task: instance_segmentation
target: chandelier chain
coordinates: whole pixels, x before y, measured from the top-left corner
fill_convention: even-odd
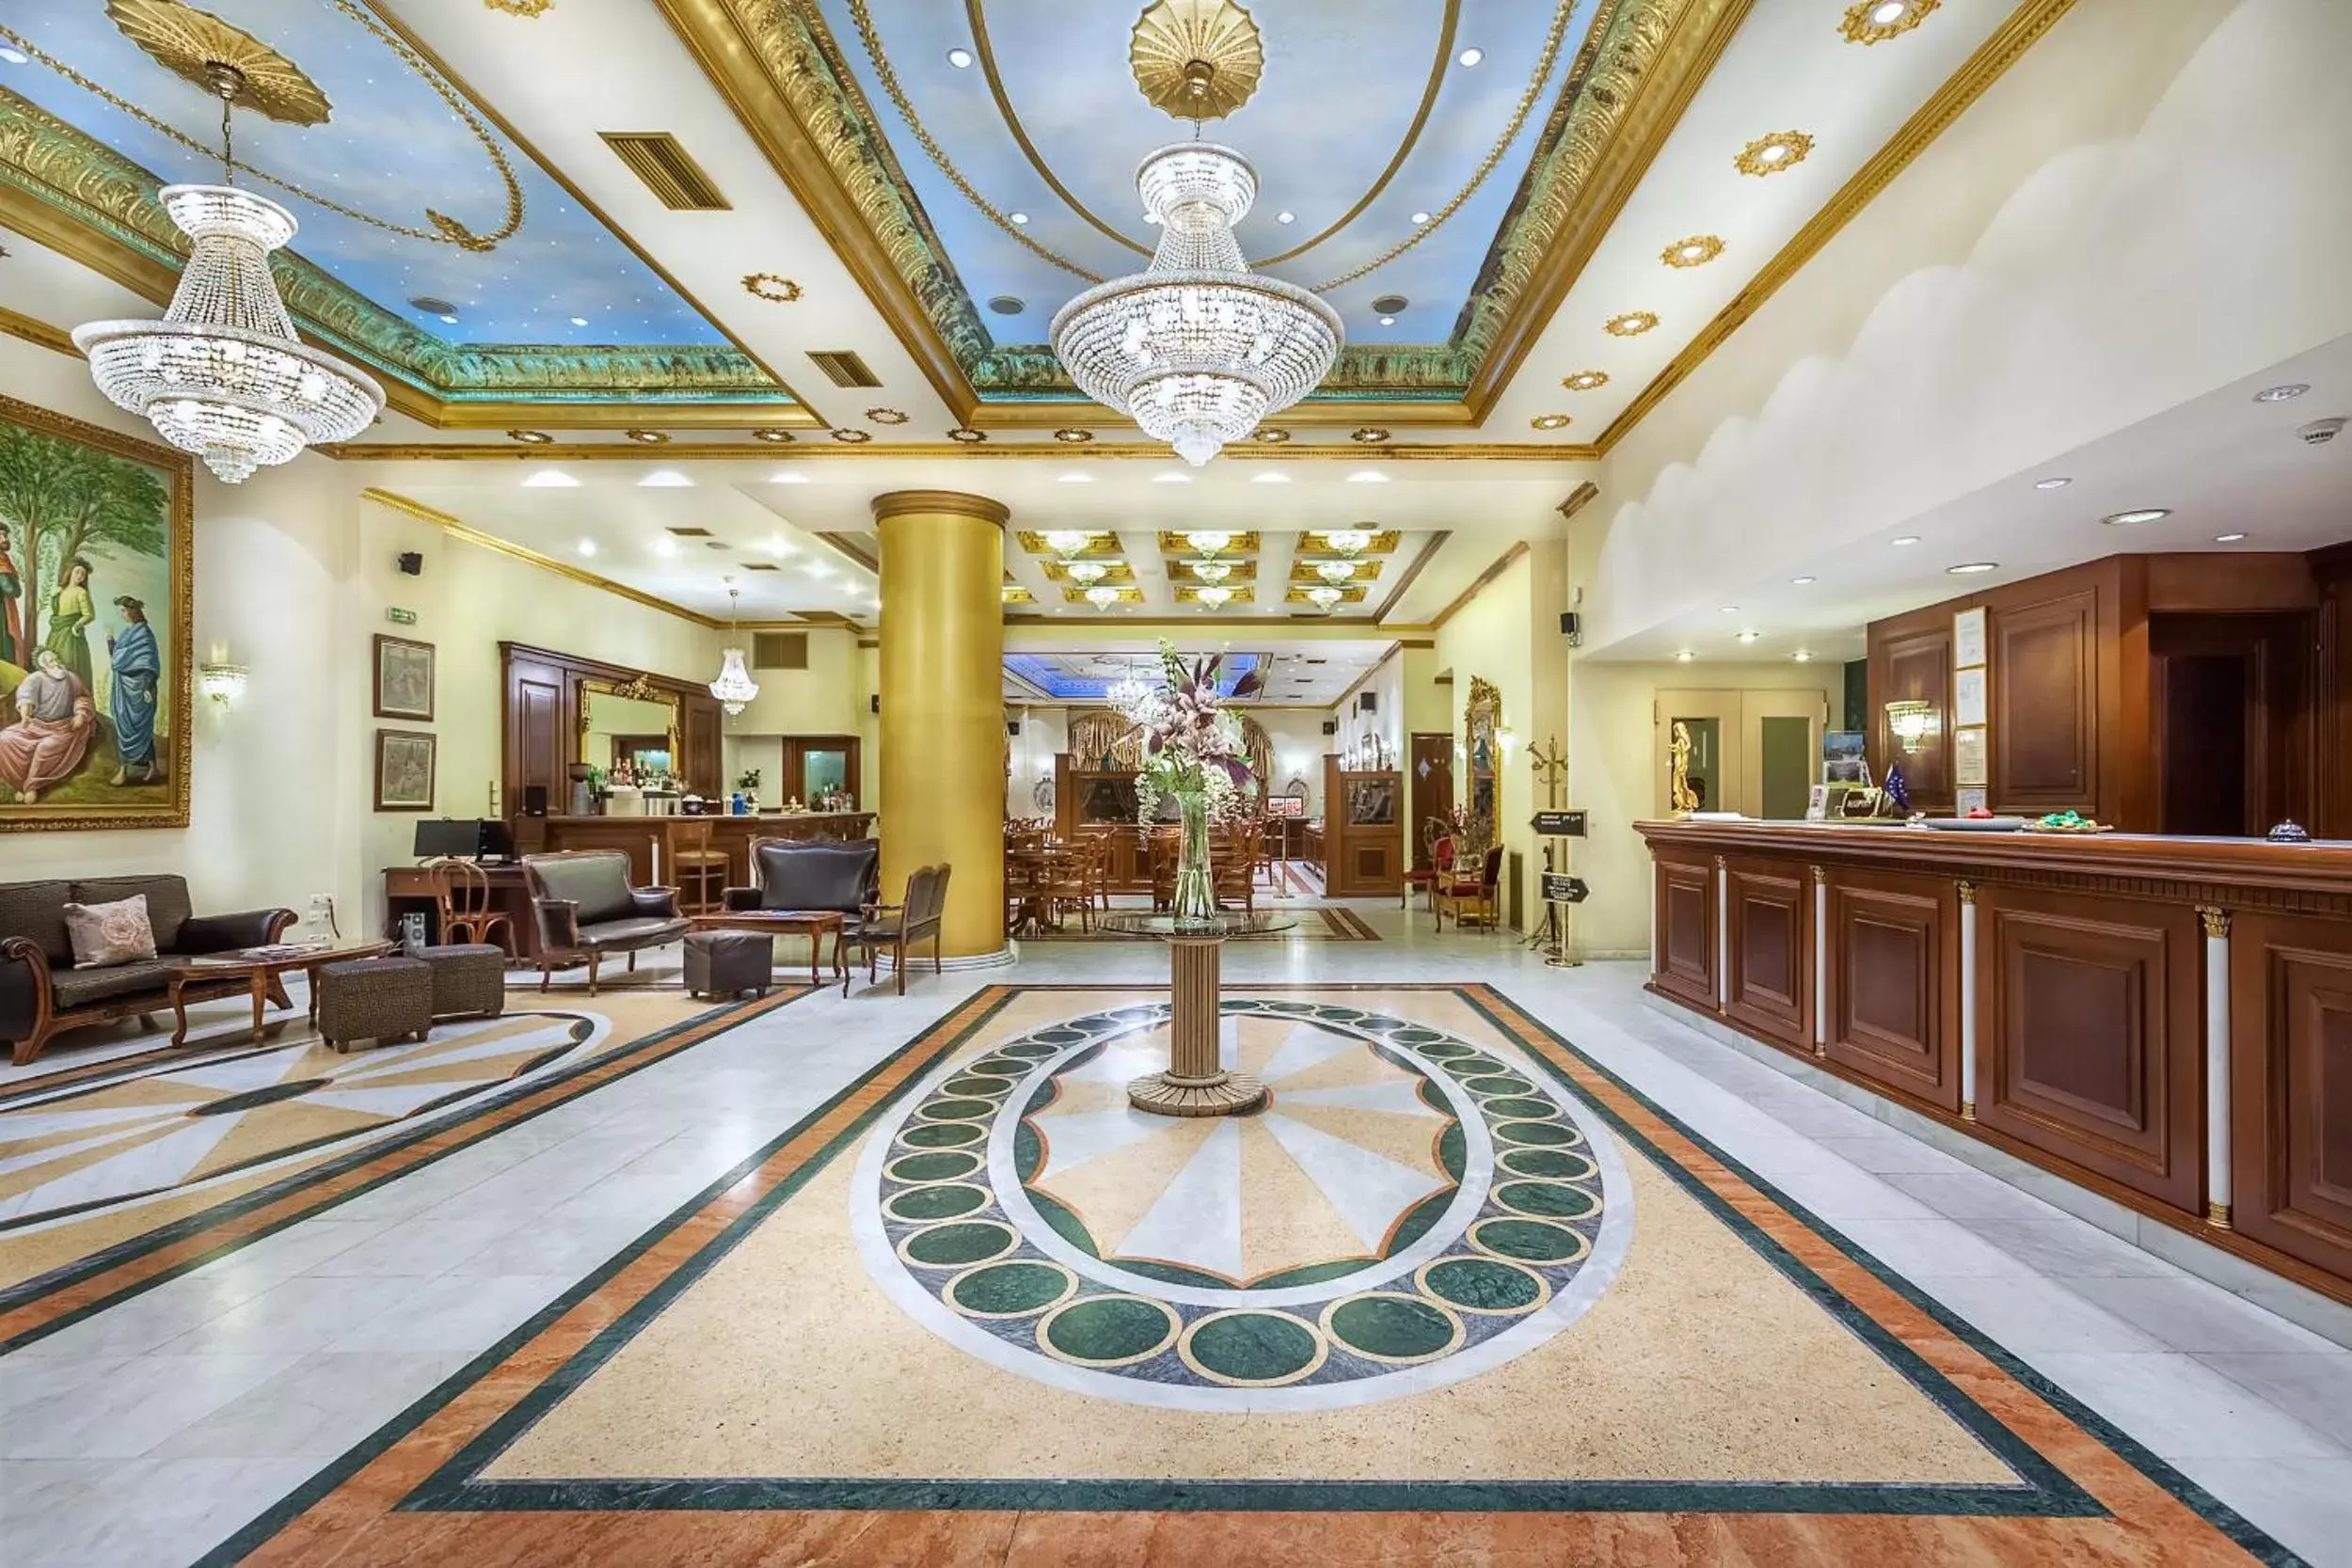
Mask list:
[[[249,164],[229,163],[230,170],[240,169],[310,203],[369,226],[409,238],[486,251],[516,234],[525,216],[525,198],[509,159],[469,103],[402,40],[386,29],[353,0],[332,0],[337,8],[365,28],[406,65],[464,122],[489,157],[505,189],[505,210],[501,227],[487,233],[475,233],[457,221],[428,210],[432,227],[417,227],[377,217]],[[213,150],[52,55],[11,28],[0,24],[0,37],[57,74],[162,135],[208,159]]]

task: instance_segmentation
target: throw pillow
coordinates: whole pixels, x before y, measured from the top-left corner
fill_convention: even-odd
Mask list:
[[[157,952],[144,893],[112,903],[88,905],[68,902],[63,911],[76,968],[106,967],[156,958]]]

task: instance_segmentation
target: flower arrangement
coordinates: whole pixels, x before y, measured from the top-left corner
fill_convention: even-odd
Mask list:
[[[1115,710],[1131,722],[1142,763],[1136,779],[1139,820],[1148,825],[1154,819],[1160,795],[1175,797],[1184,821],[1183,852],[1176,879],[1174,915],[1179,925],[1215,922],[1215,901],[1208,863],[1207,822],[1245,815],[1261,787],[1248,766],[1238,718],[1225,707],[1217,688],[1223,655],[1213,655],[1187,665],[1165,639],[1160,645],[1163,684],[1124,680],[1105,694]],[[1236,683],[1232,695],[1246,698],[1260,689],[1261,677],[1253,668]]]

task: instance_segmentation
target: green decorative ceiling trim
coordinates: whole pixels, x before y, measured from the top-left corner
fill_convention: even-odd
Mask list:
[[[755,361],[732,346],[601,346],[582,351],[532,345],[451,344],[381,308],[294,253],[281,250],[271,256],[274,277],[292,315],[307,336],[374,371],[446,402],[746,404],[789,407],[795,401]],[[160,178],[16,94],[0,88],[0,182],[56,210],[84,228],[176,273],[184,262],[187,242],[156,199]]]
[[[1605,0],[1540,132],[1537,147],[1447,344],[1348,347],[1310,402],[1448,401],[1463,397],[1627,118],[1629,108],[1690,0]],[[983,403],[1084,402],[1047,344],[998,344],[988,330],[813,0],[719,0],[898,275]]]

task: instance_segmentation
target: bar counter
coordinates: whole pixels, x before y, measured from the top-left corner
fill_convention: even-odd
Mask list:
[[[629,854],[632,879],[643,886],[672,882],[672,857],[678,847],[692,847],[704,824],[709,828],[709,847],[728,855],[727,885],[750,886],[749,846],[755,838],[855,839],[870,836],[876,814],[867,812],[693,816],[559,816],[516,818],[514,826],[517,853],[575,849],[620,849]]]
[[[1955,832],[1886,825],[1676,819],[1637,823],[1653,854],[1652,992],[2336,1298],[2352,1302],[2352,841],[2284,846],[2258,840]]]

